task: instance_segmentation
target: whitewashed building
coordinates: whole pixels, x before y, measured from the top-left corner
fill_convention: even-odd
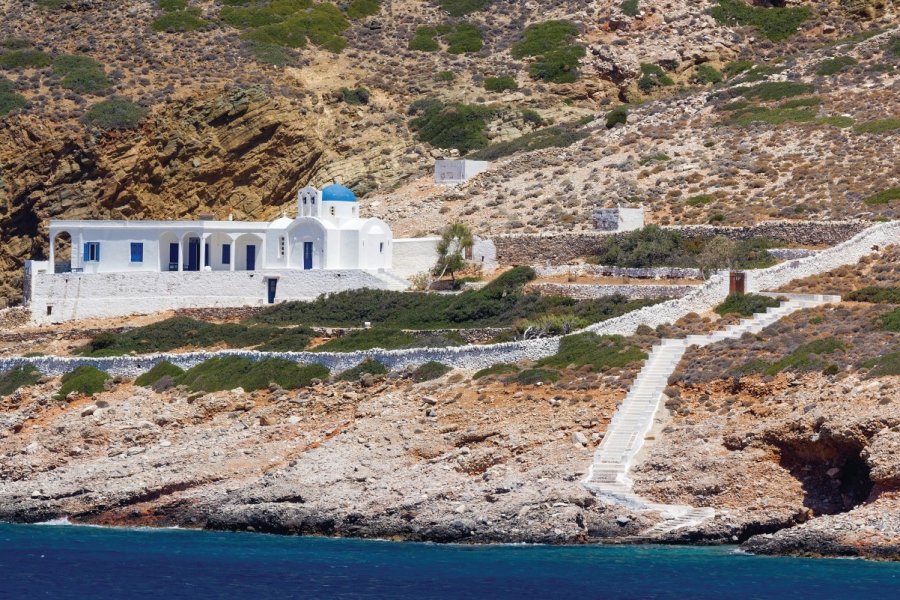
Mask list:
[[[283,217],[270,222],[242,222],[230,220],[146,221],[54,220],[49,223],[49,261],[27,261],[24,298],[36,322],[57,322],[79,318],[155,312],[175,308],[237,306],[312,299],[324,293],[360,288],[405,289],[409,283],[392,271],[393,236],[389,225],[378,218],[362,218],[356,197],[350,189],[334,183],[320,190],[310,186],[299,190],[297,197],[297,215],[294,219]],[[58,248],[69,247],[69,260],[60,260]]]
[[[444,159],[436,161],[434,173],[435,183],[439,184],[450,185],[462,183],[487,170],[489,166],[489,162],[485,161],[467,160],[457,160]]]

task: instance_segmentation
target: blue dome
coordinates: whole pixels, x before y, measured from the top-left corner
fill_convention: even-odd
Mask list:
[[[355,202],[357,201],[355,194],[348,188],[339,184],[331,184],[324,187],[322,191],[322,201],[332,201]]]

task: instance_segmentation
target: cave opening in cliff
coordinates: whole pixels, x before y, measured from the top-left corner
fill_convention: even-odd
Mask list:
[[[873,487],[869,467],[861,455],[862,447],[850,440],[828,439],[823,441],[816,436],[810,440],[795,441],[780,446],[781,453],[780,464],[785,468],[800,482],[804,492],[804,505],[812,510],[814,515],[835,514],[848,511],[862,503],[869,497]]]

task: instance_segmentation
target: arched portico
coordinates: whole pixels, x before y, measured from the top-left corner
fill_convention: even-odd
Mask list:
[[[307,270],[327,268],[326,249],[326,229],[317,219],[298,219],[288,231],[288,236],[290,259],[290,265],[294,268]]]
[[[238,236],[234,242],[234,255],[232,259],[236,271],[249,271],[258,270],[263,268],[263,249],[264,241],[263,237],[257,234],[246,233]]]
[[[74,241],[74,237],[67,230],[53,231],[50,239],[48,260],[50,273],[55,273],[68,272],[72,270],[75,253],[73,249]]]
[[[179,237],[173,232],[165,232],[160,235],[159,244],[159,268],[161,272],[172,271],[180,271],[182,267],[181,253],[181,243]]]

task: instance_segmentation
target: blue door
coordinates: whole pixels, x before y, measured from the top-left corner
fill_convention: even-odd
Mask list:
[[[200,238],[190,238],[188,244],[188,260],[187,271],[199,271],[200,267]]]
[[[255,270],[256,249],[256,245],[248,245],[246,249],[246,270],[250,271]]]
[[[275,300],[276,295],[277,283],[278,280],[274,278],[270,278],[267,280],[268,292],[268,303],[272,304]]]
[[[168,271],[178,271],[179,255],[179,243],[170,243],[169,248],[169,264]]]
[[[304,260],[303,268],[308,270],[313,268],[313,242],[304,242],[303,249],[303,262]]]

